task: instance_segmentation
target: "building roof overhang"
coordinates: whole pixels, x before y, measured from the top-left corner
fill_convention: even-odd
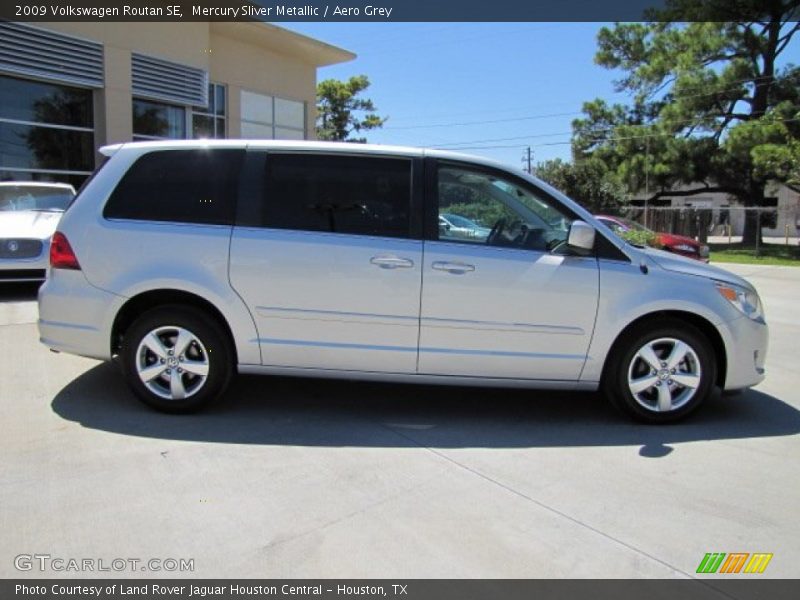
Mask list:
[[[285,55],[292,56],[318,67],[326,66],[349,61],[356,58],[356,54],[349,51],[270,23],[258,21],[248,22],[211,22],[209,32],[245,42]]]

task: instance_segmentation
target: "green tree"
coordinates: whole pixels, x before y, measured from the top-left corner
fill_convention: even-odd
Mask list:
[[[622,70],[623,78],[616,82],[617,90],[631,93],[631,105],[610,105],[599,99],[584,105],[585,118],[574,120],[573,153],[576,159],[597,158],[613,169],[631,190],[649,190],[650,201],[662,196],[690,195],[702,191],[726,192],[748,207],[764,205],[764,188],[770,179],[792,184],[799,178],[795,161],[800,129],[800,69],[792,64],[780,69],[776,64],[798,31],[799,0],[667,0],[665,9],[650,12],[650,22],[616,25],[599,31],[596,63],[607,68]],[[745,221],[744,242],[754,244],[758,231],[755,211],[750,211]],[[700,184],[682,192],[670,191],[674,185]]]
[[[366,142],[366,138],[353,138],[352,134],[381,127],[386,120],[375,113],[376,109],[372,101],[358,96],[371,85],[366,75],[353,76],[348,81],[341,81],[332,79],[324,80],[317,85],[317,123],[316,130],[318,139],[332,141]]]
[[[574,163],[565,162],[560,159],[549,160],[538,164],[535,172],[536,176],[558,189],[593,213],[616,213],[620,205],[624,204],[629,198],[625,187],[616,172],[612,170],[599,158],[590,157]]]

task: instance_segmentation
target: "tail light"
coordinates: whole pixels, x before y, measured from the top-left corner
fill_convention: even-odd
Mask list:
[[[63,233],[56,231],[52,237],[50,247],[50,264],[51,268],[55,268],[79,270],[81,269],[76,256],[66,236]]]

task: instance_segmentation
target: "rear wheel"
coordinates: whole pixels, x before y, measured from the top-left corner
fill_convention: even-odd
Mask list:
[[[698,408],[711,394],[716,376],[716,365],[713,351],[706,337],[696,327],[676,319],[664,319],[646,323],[626,335],[616,346],[604,379],[604,392],[615,406],[638,420],[651,423],[661,423],[679,420]]]
[[[128,383],[136,395],[149,406],[165,412],[184,413],[196,411],[222,395],[228,385],[232,371],[232,354],[227,337],[218,324],[200,310],[190,307],[171,305],[150,310],[135,321],[124,335],[121,351],[123,368]]]

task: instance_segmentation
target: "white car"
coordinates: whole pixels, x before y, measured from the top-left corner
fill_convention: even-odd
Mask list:
[[[74,187],[68,184],[44,182],[0,182],[0,282],[41,281],[45,279],[48,263],[50,238],[54,232],[63,213],[75,195]]]
[[[486,240],[491,232],[490,228],[483,227],[474,221],[460,215],[448,213],[439,215],[439,220],[440,236],[443,238],[457,239],[462,238],[481,240]]]

